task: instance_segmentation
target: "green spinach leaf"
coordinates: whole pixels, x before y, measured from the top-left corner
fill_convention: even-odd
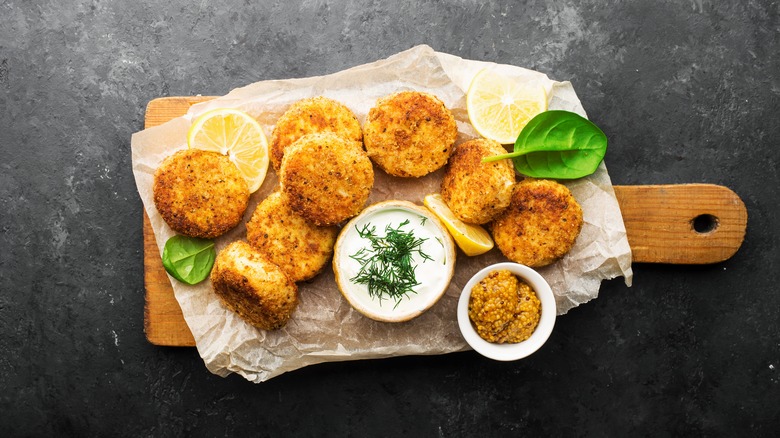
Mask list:
[[[486,158],[482,161],[486,162],[509,158],[513,159],[517,171],[526,176],[538,178],[571,179],[580,178],[594,173],[606,153],[607,139],[604,133],[594,124],[585,118],[575,113],[561,110],[552,110],[540,113],[530,121],[521,132],[515,144],[513,153]]]
[[[199,283],[208,277],[215,261],[216,253],[213,241],[204,239],[176,235],[167,240],[165,245],[162,257],[163,264],[167,272],[179,281],[192,285]]]

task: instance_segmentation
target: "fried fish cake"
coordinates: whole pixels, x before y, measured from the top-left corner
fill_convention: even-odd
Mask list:
[[[319,133],[306,135],[294,143],[285,153],[280,171],[280,183],[291,209],[318,226],[335,225],[359,213],[362,209],[372,189],[374,180],[373,167],[365,152],[357,143],[345,140],[333,133]]]
[[[298,304],[297,286],[278,266],[269,261],[258,251],[244,241],[235,241],[222,250],[216,258],[211,275],[211,280],[214,291],[223,304],[253,326],[266,330],[272,330],[284,327]]]
[[[542,267],[552,263],[568,253],[574,244],[581,230],[583,221],[582,210],[567,187],[554,181],[548,180],[527,179],[515,185],[510,205],[492,224],[493,239],[500,250],[510,260],[532,267]]]
[[[240,222],[247,207],[250,195],[247,183],[227,156],[214,152],[195,149],[186,149],[167,157],[155,172],[153,186],[153,194],[155,206],[166,223],[177,233],[193,237],[212,238],[222,235]]]
[[[445,165],[451,154],[458,132],[454,116],[437,97],[427,93],[415,91],[403,91],[381,98],[369,113],[363,129],[365,147],[370,158],[381,168],[390,175],[405,177],[420,177],[436,170]]]
[[[273,131],[270,146],[270,158],[274,169],[278,172],[280,168],[283,156],[287,148],[304,135],[323,132],[332,132],[346,139],[360,143],[362,142],[362,129],[356,116],[345,105],[328,98],[320,96],[301,100],[293,104],[278,120]]]
[[[333,248],[339,231],[337,227],[321,227],[309,222],[290,208],[282,192],[277,191],[271,194],[257,206],[250,220],[246,225],[248,242],[276,264],[294,281],[304,281],[316,276],[329,261],[333,253]]]
[[[509,206],[516,175],[509,159],[483,164],[482,158],[507,153],[503,146],[494,141],[486,139],[474,139],[458,145],[449,160],[441,185],[441,195],[456,217],[465,222],[475,224],[483,224],[492,220]]]

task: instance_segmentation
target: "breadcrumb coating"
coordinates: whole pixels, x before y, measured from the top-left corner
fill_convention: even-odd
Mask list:
[[[269,150],[271,163],[275,171],[279,172],[284,154],[288,147],[305,135],[323,132],[332,132],[347,140],[362,143],[363,134],[359,121],[351,110],[339,102],[325,97],[320,96],[301,100],[293,104],[278,120],[272,133]]]
[[[541,267],[551,264],[568,253],[574,244],[581,230],[583,222],[582,210],[567,187],[552,180],[534,179],[526,179],[515,185],[510,205],[492,224],[493,239],[500,250],[510,260],[532,267]]]
[[[308,280],[317,275],[330,260],[339,229],[335,226],[321,227],[310,222],[298,214],[288,205],[282,192],[277,191],[271,194],[257,206],[250,220],[246,225],[248,242],[276,264],[295,282]]]
[[[290,318],[298,303],[296,284],[276,265],[269,261],[258,251],[245,241],[234,241],[218,254],[211,275],[211,280],[214,291],[223,304],[253,326],[266,330],[273,330],[283,327]]]
[[[294,143],[285,153],[280,171],[280,184],[290,206],[294,211],[315,224],[321,226],[336,225],[358,214],[363,208],[368,198],[374,183],[373,167],[364,150],[355,143],[346,140],[332,133],[319,133],[306,135]]]
[[[450,158],[441,185],[441,195],[457,218],[465,222],[475,224],[483,224],[492,220],[510,205],[512,190],[515,181],[515,172],[510,159],[486,163],[481,162],[483,158],[507,153],[503,146],[494,141],[486,139],[476,139],[459,144]]]
[[[203,238],[214,238],[223,234],[234,227],[240,222],[247,207],[250,195],[246,181],[228,157],[215,152],[192,149],[186,149],[167,157],[155,172],[153,186],[154,203],[164,221],[176,232],[187,236]]]
[[[381,98],[369,112],[363,130],[365,148],[372,161],[390,175],[405,177],[419,177],[435,171],[445,165],[452,152],[457,135],[457,125],[452,114],[438,98],[431,94],[415,91],[403,91]]]

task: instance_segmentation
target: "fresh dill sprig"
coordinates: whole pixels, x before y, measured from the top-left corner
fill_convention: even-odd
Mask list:
[[[441,246],[443,248],[444,248],[444,244],[440,237],[436,237],[435,238]],[[446,254],[445,252],[445,256],[442,263],[444,265],[446,265]]]
[[[405,220],[394,229],[389,223],[385,229],[385,236],[381,237],[376,234],[376,227],[368,223],[356,229],[360,237],[370,242],[370,247],[365,247],[349,257],[359,262],[361,267],[358,273],[349,280],[355,283],[366,285],[370,297],[379,299],[381,306],[381,301],[387,297],[395,300],[395,308],[408,293],[416,293],[413,288],[421,283],[417,281],[415,272],[416,266],[412,263],[414,254],[418,254],[423,260],[434,260],[421,250],[421,245],[428,239],[415,237],[412,230],[406,231],[401,229],[409,224],[409,220]]]

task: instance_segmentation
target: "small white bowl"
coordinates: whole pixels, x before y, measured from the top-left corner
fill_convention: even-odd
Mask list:
[[[524,265],[506,262],[492,265],[483,269],[473,276],[464,287],[459,300],[457,311],[458,322],[462,334],[467,343],[476,351],[486,357],[501,361],[511,361],[525,358],[540,348],[549,337],[554,327],[557,311],[555,298],[549,285],[543,277],[536,271]],[[536,329],[528,339],[519,343],[511,344],[507,343],[503,344],[489,342],[481,338],[473,326],[468,314],[468,307],[472,288],[494,270],[508,270],[526,282],[535,292],[540,300],[541,306],[541,315],[539,323]]]

